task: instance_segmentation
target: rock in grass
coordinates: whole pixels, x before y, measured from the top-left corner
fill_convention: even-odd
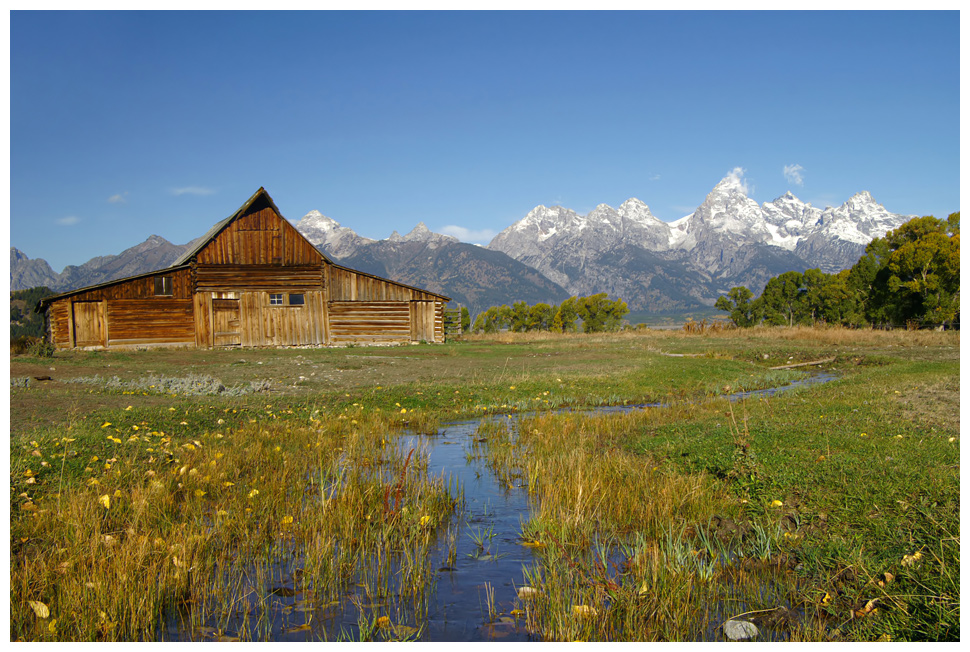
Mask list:
[[[740,620],[728,620],[722,626],[725,636],[732,641],[751,639],[756,638],[759,632],[757,627],[751,622]]]

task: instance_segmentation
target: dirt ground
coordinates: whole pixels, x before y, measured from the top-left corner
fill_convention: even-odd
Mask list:
[[[519,378],[532,373],[603,373],[632,368],[646,352],[642,345],[599,347],[579,339],[554,346],[503,343],[339,348],[245,349],[178,349],[120,352],[70,351],[56,353],[50,360],[11,355],[11,431],[18,432],[37,426],[62,423],[97,408],[123,408],[136,400],[143,406],[170,404],[169,396],[137,392],[137,396],[99,391],[103,384],[68,382],[73,379],[116,378],[125,383],[152,377],[211,376],[227,387],[267,380],[272,386],[263,396],[300,399],[358,388],[432,382],[457,385]],[[29,390],[12,386],[17,379],[29,379]]]
[[[138,351],[64,351],[48,359],[11,355],[10,425],[12,433],[66,422],[97,408],[125,407],[135,400],[146,406],[170,404],[170,396],[140,393],[136,396],[100,391],[104,383],[71,383],[70,379],[117,378],[125,383],[153,377],[211,376],[227,387],[265,381],[272,385],[268,396],[298,400],[357,388],[422,383],[462,384],[516,382],[534,376],[560,375],[607,378],[639,368],[660,352],[752,359],[766,367],[801,359],[809,360],[834,354],[845,360],[880,356],[932,361],[959,360],[959,336],[947,338],[941,333],[914,335],[861,332],[854,340],[840,332],[816,335],[810,329],[804,341],[786,332],[733,335],[688,337],[676,332],[650,331],[626,335],[538,337],[527,334],[511,334],[448,344],[377,347],[246,349],[162,349]],[[913,404],[913,417],[947,425],[959,422],[959,377],[921,389],[918,411]],[[14,384],[29,378],[29,390]]]

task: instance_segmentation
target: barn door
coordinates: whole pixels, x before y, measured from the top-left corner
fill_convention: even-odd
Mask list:
[[[240,323],[240,308],[238,299],[214,299],[212,301],[213,329],[213,346],[237,346],[241,344]]]
[[[411,331],[411,341],[416,342],[434,342],[435,306],[435,302],[431,301],[413,301],[410,303]]]
[[[73,302],[73,319],[74,343],[75,347],[106,346],[106,334],[105,301],[100,301]]]

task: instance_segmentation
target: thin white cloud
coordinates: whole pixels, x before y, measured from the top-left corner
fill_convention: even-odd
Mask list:
[[[441,233],[452,236],[463,242],[478,244],[488,244],[497,234],[496,230],[486,229],[475,230],[460,226],[454,225],[447,225],[441,229]]]
[[[123,193],[115,194],[108,198],[108,203],[126,203],[125,197],[129,193],[125,192]]]
[[[80,218],[76,216],[65,216],[67,217],[60,218],[56,220],[56,224],[63,226],[72,226],[80,222]]]
[[[735,186],[749,197],[752,193],[752,188],[744,177],[746,170],[740,167],[735,167],[733,170],[729,171],[725,178],[721,183],[727,181]]]
[[[194,195],[201,196],[214,194],[216,192],[214,189],[197,186],[187,186],[189,187],[176,188],[171,190],[171,193],[177,196],[186,195]]]
[[[662,175],[658,174],[654,174],[649,177],[650,182],[651,181],[656,181],[660,179]]]
[[[803,178],[802,173],[805,169],[800,165],[794,164],[792,165],[785,165],[783,168],[783,174],[788,182],[799,186],[803,186]]]

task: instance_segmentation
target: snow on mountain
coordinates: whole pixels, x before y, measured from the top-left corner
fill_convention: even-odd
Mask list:
[[[714,237],[723,245],[763,244],[796,253],[806,250],[805,243],[812,242],[816,251],[822,243],[863,246],[913,217],[891,213],[875,201],[867,191],[860,192],[838,207],[820,209],[802,201],[789,191],[780,197],[760,206],[747,196],[747,185],[743,179],[743,170],[736,168],[720,181],[694,213],[669,224],[672,234],[670,246],[690,251],[705,241],[710,246]],[[818,261],[823,267],[844,269],[854,263],[858,256],[852,253],[859,248],[842,246],[843,254]]]
[[[868,191],[861,191],[839,207],[824,209],[819,220],[819,231],[832,237],[864,245],[871,241],[874,237],[884,235],[887,231],[898,227],[900,216],[889,212],[871,196]],[[903,216],[905,221],[917,216]]]
[[[720,240],[727,239],[736,242],[743,240],[748,242],[771,243],[775,242],[775,237],[765,220],[759,205],[747,196],[748,188],[743,179],[743,170],[736,168],[718,183],[692,215],[679,226],[684,235],[678,247],[689,250],[710,239],[713,234],[718,234]]]
[[[324,215],[317,210],[311,210],[293,226],[315,246],[324,250],[327,254],[336,258],[343,258],[352,254],[363,244],[371,243],[376,241],[360,236],[349,227],[343,227],[336,221]]]
[[[668,224],[654,217],[644,202],[631,197],[616,210],[603,203],[585,216],[563,206],[537,206],[519,221],[499,233],[487,247],[532,266],[573,293],[589,285],[589,278],[604,280],[628,272],[623,269],[607,269],[618,257],[604,255],[628,246],[656,253],[668,261],[669,266],[684,265],[682,277],[696,273],[709,279],[714,292],[735,285],[747,284],[754,292],[760,292],[766,279],[783,271],[816,267],[830,273],[852,266],[862,254],[867,243],[911,218],[889,212],[865,192],[858,193],[841,206],[822,210],[802,201],[790,192],[761,205],[748,196],[749,188],[742,168],[734,168],[717,184],[693,213]]]

